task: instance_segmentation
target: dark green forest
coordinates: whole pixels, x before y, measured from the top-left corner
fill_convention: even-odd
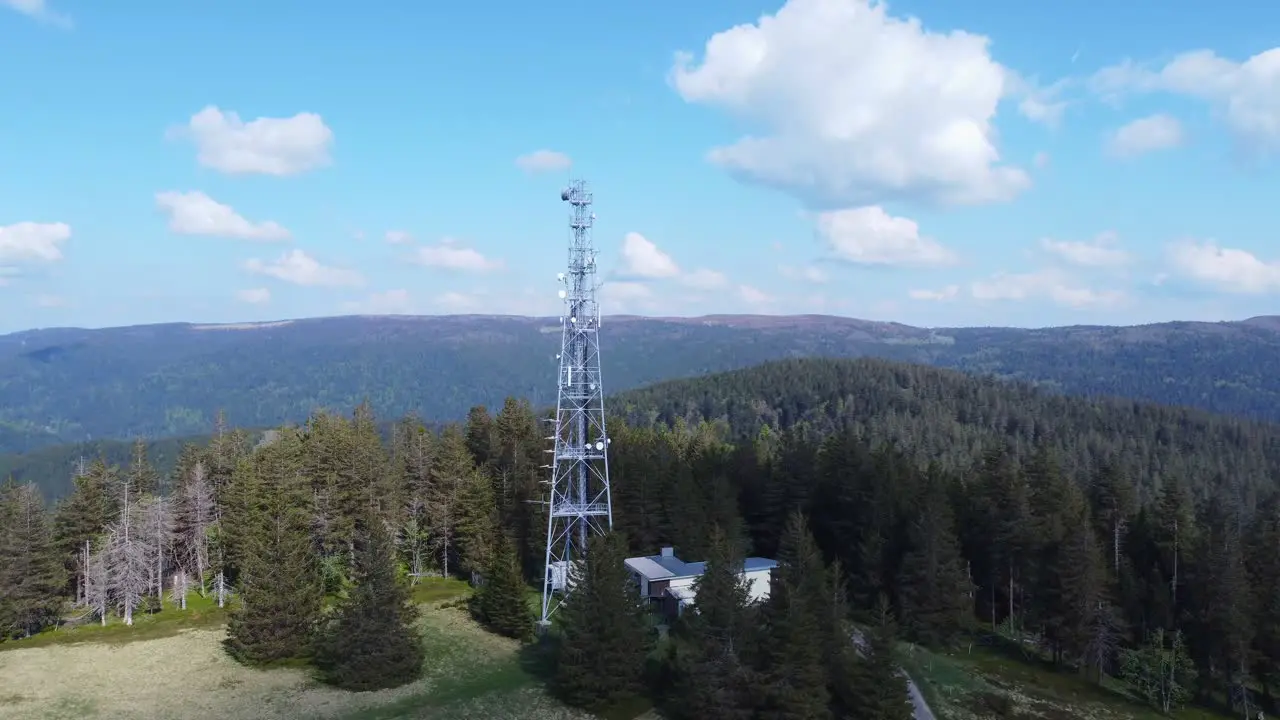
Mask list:
[[[577,573],[579,604],[560,616],[547,639],[550,687],[569,703],[599,711],[647,697],[669,717],[909,718],[905,684],[894,668],[897,639],[945,650],[976,642],[1034,648],[1050,665],[1165,712],[1189,703],[1247,712],[1278,709],[1273,695],[1280,677],[1280,444],[1271,425],[1131,402],[1062,397],[935,369],[876,361],[795,360],[623,394],[612,400],[611,445],[615,533],[595,542]],[[158,473],[141,441],[121,464],[91,459],[74,479],[74,490],[51,508],[35,485],[10,484],[0,506],[0,622],[8,638],[39,632],[57,622],[88,622],[162,610],[175,581],[230,605],[227,651],[245,664],[310,661],[329,682],[354,690],[412,679],[422,658],[406,639],[414,616],[405,594],[406,577],[445,573],[478,583],[473,612],[497,633],[529,637],[529,607],[516,595],[540,579],[545,527],[541,488],[546,441],[531,403],[508,398],[496,413],[476,406],[465,421],[434,431],[409,416],[385,432],[367,404],[349,415],[319,414],[267,437],[221,426],[207,444],[180,447],[172,471]],[[660,637],[639,607],[620,560],[668,545],[709,565],[698,586],[698,608]],[[768,601],[749,605],[733,567],[747,553],[779,559]]]
[[[218,408],[246,427],[263,428],[303,421],[316,409],[344,410],[366,399],[381,417],[398,417],[411,412],[429,420],[457,421],[476,403],[497,407],[507,396],[524,397],[537,406],[554,402],[552,378],[559,327],[554,318],[448,316],[440,317],[341,317],[227,326],[176,324],[102,329],[48,329],[0,336],[0,452],[19,452],[58,444],[140,436],[154,439],[209,434]],[[1280,325],[1274,317],[1234,323],[1171,323],[1133,327],[1071,327],[1030,330],[999,328],[927,329],[828,316],[720,316],[688,319],[607,318],[608,340],[603,349],[604,372],[611,391],[622,391],[665,380],[698,376],[794,357],[877,357],[927,364],[1022,381],[1074,395],[1115,395],[1280,421]]]

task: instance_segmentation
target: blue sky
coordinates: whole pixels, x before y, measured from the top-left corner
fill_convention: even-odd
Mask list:
[[[172,321],[227,322],[357,313],[557,313],[555,276],[565,260],[566,210],[557,193],[572,172],[589,180],[595,193],[605,312],[690,316],[716,312],[827,313],[924,325],[1040,325],[1234,319],[1277,312],[1280,270],[1275,153],[1280,150],[1280,49],[1264,29],[1280,26],[1280,6],[1253,2],[1143,4],[907,1],[876,5],[857,0],[585,2],[351,3],[229,0],[202,4],[131,0],[0,0],[0,97],[0,332],[45,326],[103,326]]]

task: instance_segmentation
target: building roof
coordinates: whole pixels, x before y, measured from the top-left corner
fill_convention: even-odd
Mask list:
[[[626,566],[649,581],[679,579],[700,576],[705,570],[706,562],[687,563],[673,556],[654,555],[625,559]],[[776,560],[757,557],[750,557],[745,559],[743,572],[748,572],[771,569],[777,566]]]

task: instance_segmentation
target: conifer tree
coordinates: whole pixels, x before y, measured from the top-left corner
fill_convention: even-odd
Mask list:
[[[824,665],[825,633],[830,631],[831,610],[828,595],[829,587],[819,553],[803,516],[795,511],[789,517],[780,542],[777,566],[773,572],[769,597],[763,608],[765,626],[756,706],[764,718],[818,718],[826,715],[829,702],[827,669]]]
[[[918,504],[918,516],[911,522],[908,533],[909,548],[900,565],[899,576],[900,600],[905,629],[912,639],[928,646],[939,647],[951,642],[967,623],[973,612],[972,590],[960,552],[951,511],[944,488],[934,473],[926,478]]]
[[[239,578],[241,604],[232,611],[228,624],[226,646],[232,657],[251,665],[307,656],[311,648],[312,633],[321,611],[323,584],[310,533],[310,493],[300,468],[298,439],[291,433],[284,433],[276,443],[262,447],[241,463],[232,482],[243,495],[247,507],[240,519],[244,524],[237,536],[240,569]]]
[[[118,469],[99,458],[74,476],[72,493],[58,505],[54,520],[57,545],[71,579],[79,578],[77,595],[83,590],[83,570],[81,558],[85,544],[94,542],[98,537],[115,518],[118,510]]]
[[[419,678],[424,657],[424,648],[416,627],[417,611],[411,600],[408,588],[397,577],[393,542],[381,519],[371,514],[358,522],[353,567],[354,585],[318,635],[315,651],[315,664],[327,682],[348,690],[363,691],[395,687]]]
[[[914,716],[906,679],[896,662],[896,629],[888,602],[882,596],[879,605],[877,622],[869,636],[863,661],[864,673],[862,686],[865,690],[862,707],[848,717],[868,720],[908,720]]]
[[[628,701],[642,692],[642,674],[651,642],[644,605],[624,564],[627,546],[625,536],[611,532],[591,539],[584,556],[570,566],[571,593],[559,610],[560,638],[557,650],[554,688],[568,704],[593,711],[601,711]]]
[[[1246,563],[1253,600],[1253,624],[1256,630],[1253,642],[1254,652],[1254,674],[1262,685],[1265,694],[1270,700],[1274,690],[1280,683],[1280,553],[1275,550],[1280,547],[1280,491],[1265,501],[1250,526],[1246,551]]]
[[[154,495],[160,492],[160,477],[150,462],[148,456],[147,442],[139,436],[134,441],[131,452],[130,463],[124,478],[129,485],[129,495],[140,501],[144,495]]]
[[[63,602],[61,596],[66,584],[66,572],[53,537],[53,529],[40,492],[33,484],[16,485],[11,482],[0,488],[0,639],[6,636],[28,636],[56,621]]]
[[[499,533],[484,576],[484,582],[474,595],[472,603],[473,611],[479,621],[498,633],[515,639],[526,640],[533,635],[533,619],[526,595],[526,588],[518,557],[512,544],[505,534]]]
[[[750,593],[745,576],[741,573],[743,561],[738,542],[716,525],[710,532],[710,549],[703,574],[695,580],[695,608],[683,614],[678,629],[673,661],[676,679],[676,700],[664,714],[675,719],[747,719],[753,717],[751,690],[754,677],[750,654],[754,644],[753,608],[749,607]]]

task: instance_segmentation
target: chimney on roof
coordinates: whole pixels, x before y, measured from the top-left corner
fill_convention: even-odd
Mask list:
[[[666,558],[670,558],[674,557],[674,551],[673,547],[662,547],[660,553],[662,557]]]

